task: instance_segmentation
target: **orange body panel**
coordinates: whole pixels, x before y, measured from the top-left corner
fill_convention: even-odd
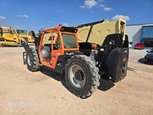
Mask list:
[[[76,34],[77,33],[67,32],[62,32],[60,31],[62,27],[63,26],[58,26],[54,28],[50,28],[43,31],[45,32],[43,33],[41,38],[40,43],[38,50],[38,52],[40,59],[41,64],[50,68],[55,69],[59,56],[63,56],[65,51],[79,51],[78,38]],[[43,46],[43,43],[44,35],[46,32],[50,32],[51,36],[53,38],[53,33],[57,32],[58,33],[58,37],[55,42],[55,43],[53,41],[53,40],[52,38],[51,40],[51,48],[52,46],[51,51],[51,59],[49,60],[43,60],[41,56],[41,50]],[[77,47],[75,48],[64,48],[64,43],[62,39],[62,35],[63,33],[66,34],[71,34],[75,36],[76,42]],[[58,39],[60,39],[61,45],[59,49],[58,50],[54,50],[53,48],[53,44],[55,44],[56,42],[57,44]]]

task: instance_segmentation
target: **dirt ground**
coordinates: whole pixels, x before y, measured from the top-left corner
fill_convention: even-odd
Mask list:
[[[153,65],[148,65],[141,63],[143,58],[146,53],[146,50],[130,50],[130,57],[128,67],[128,72],[126,78],[119,82],[114,84],[104,80],[101,80],[101,84],[99,88],[90,98],[86,99],[81,99],[72,94],[67,89],[65,83],[64,76],[55,73],[45,69],[43,69],[39,72],[31,72],[27,70],[26,65],[23,65],[22,55],[23,49],[22,47],[0,47],[0,100],[0,115],[84,115],[145,115],[153,115]]]

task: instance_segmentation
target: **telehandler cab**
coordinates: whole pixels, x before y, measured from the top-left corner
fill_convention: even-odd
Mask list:
[[[23,57],[26,61],[27,67],[30,71],[38,71],[41,65],[61,74],[64,74],[67,86],[70,91],[77,96],[84,99],[90,97],[93,93],[99,87],[100,83],[100,78],[104,75],[106,79],[111,81],[116,82],[122,79],[126,76],[128,57],[128,38],[126,34],[123,42],[123,33],[113,34],[107,35],[104,41],[101,45],[94,43],[83,42],[79,42],[79,39],[77,33],[78,29],[74,27],[65,27],[59,24],[59,26],[40,31],[38,35],[35,35],[34,31],[31,31],[31,33],[35,39],[35,47],[33,48],[28,46],[28,44],[24,41],[21,42],[25,50],[23,53]],[[89,54],[89,50],[91,51]]]

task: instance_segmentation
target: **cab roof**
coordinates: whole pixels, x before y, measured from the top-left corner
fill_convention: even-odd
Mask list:
[[[48,31],[52,29],[57,29],[58,31],[65,32],[77,33],[78,29],[74,28],[74,27],[60,26],[55,26],[57,27],[47,29],[44,31]]]

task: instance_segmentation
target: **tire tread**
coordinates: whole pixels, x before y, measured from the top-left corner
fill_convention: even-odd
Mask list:
[[[75,94],[77,96],[83,99],[90,97],[97,89],[99,87],[100,83],[100,75],[98,73],[99,71],[98,66],[97,68],[95,62],[90,59],[90,57],[88,57],[85,55],[75,55],[73,56],[69,59],[68,60],[67,62],[69,63],[72,59],[76,59],[76,58],[81,60],[84,61],[84,62],[89,68],[91,74],[91,78],[92,82],[91,80],[91,86],[89,91],[84,95],[77,95]],[[69,85],[68,86],[68,90],[72,92],[74,94],[74,93],[71,89]],[[67,65],[66,63],[65,68],[68,68],[68,64]],[[69,82],[67,79],[66,82],[68,84],[67,82]]]
[[[31,52],[33,56],[33,61],[34,61],[32,66],[27,68],[29,69],[29,70],[33,72],[34,72],[38,71],[40,67],[38,66],[40,65],[38,56],[37,52],[35,48],[29,48],[27,52],[27,53],[30,52]],[[31,50],[32,51],[30,51],[30,50]],[[28,66],[28,65],[27,64],[27,66]]]

